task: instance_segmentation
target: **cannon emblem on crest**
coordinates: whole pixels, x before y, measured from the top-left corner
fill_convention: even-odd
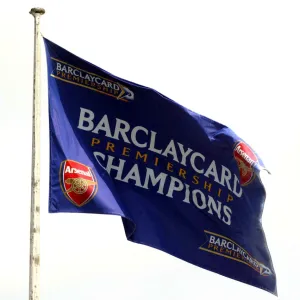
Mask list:
[[[244,176],[248,173],[252,172],[252,171],[251,167],[247,166],[244,161],[237,157],[235,158],[238,164],[238,167],[240,171],[242,176]]]
[[[65,180],[66,185],[67,184],[69,184],[72,186],[65,192],[68,193],[73,192],[77,194],[83,194],[87,191],[89,186],[92,185],[96,185],[97,183],[93,181],[82,178],[69,178]]]

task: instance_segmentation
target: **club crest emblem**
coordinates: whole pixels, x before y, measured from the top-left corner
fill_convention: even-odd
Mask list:
[[[254,166],[258,161],[257,157],[256,156],[248,145],[243,142],[238,142],[235,146],[233,153],[235,159],[238,165],[239,170],[240,174],[240,182],[242,186],[248,185],[254,178],[255,177]]]
[[[75,161],[71,160],[66,160],[61,163],[60,170],[60,182],[61,188],[63,192],[67,199],[71,201],[76,206],[80,207],[88,203],[94,197],[97,192],[98,187],[96,178],[94,173],[92,169],[85,165]]]

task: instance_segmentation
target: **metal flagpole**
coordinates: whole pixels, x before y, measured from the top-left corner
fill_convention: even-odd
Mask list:
[[[40,300],[39,281],[40,269],[40,192],[40,75],[41,71],[40,44],[40,18],[45,12],[45,10],[41,8],[32,8],[30,12],[33,15],[35,27],[34,32],[34,66],[33,89],[33,104],[32,127],[32,162],[31,185],[31,204],[30,227],[30,263],[29,286],[29,300]]]

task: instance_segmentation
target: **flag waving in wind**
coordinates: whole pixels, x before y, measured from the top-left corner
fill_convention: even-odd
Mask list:
[[[48,70],[50,131],[50,181],[49,212],[54,213],[64,212],[83,213],[112,214],[122,216],[125,233],[128,240],[153,247],[200,267],[265,290],[276,295],[276,277],[261,222],[266,193],[260,178],[260,171],[265,168],[258,154],[243,140],[227,127],[189,110],[154,90],[117,77],[78,57],[45,38]]]

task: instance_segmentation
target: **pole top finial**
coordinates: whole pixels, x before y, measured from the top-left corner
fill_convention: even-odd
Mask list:
[[[45,9],[41,8],[39,8],[35,7],[37,8],[32,8],[29,13],[33,15],[34,16],[38,14],[41,15],[45,14]]]

